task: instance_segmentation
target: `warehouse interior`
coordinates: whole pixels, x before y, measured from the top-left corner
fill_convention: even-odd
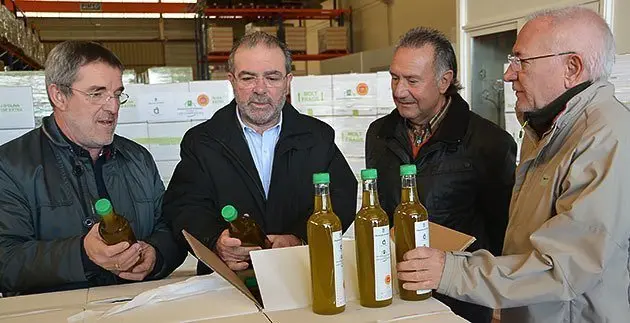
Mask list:
[[[234,98],[232,86],[228,81],[227,60],[233,42],[248,32],[260,30],[276,36],[287,44],[293,55],[293,79],[288,99],[299,111],[328,123],[335,131],[335,141],[358,179],[365,166],[366,132],[371,123],[397,109],[392,96],[389,69],[397,40],[410,29],[419,26],[437,29],[449,38],[456,52],[462,89],[460,93],[474,112],[504,128],[520,146],[523,126],[517,119],[515,110],[516,96],[509,83],[503,82],[503,74],[508,65],[507,57],[527,16],[538,10],[578,5],[592,9],[601,15],[611,27],[616,41],[617,59],[610,81],[615,85],[617,98],[626,105],[630,103],[630,5],[628,0],[301,0],[56,0],[0,0],[0,146],[42,125],[41,120],[52,112],[44,81],[44,62],[51,49],[65,40],[84,40],[98,42],[116,54],[125,66],[123,81],[130,100],[121,107],[116,133],[142,145],[152,154],[166,188],[180,159],[180,142],[188,130],[205,121]],[[188,258],[185,270],[194,271],[194,258]]]

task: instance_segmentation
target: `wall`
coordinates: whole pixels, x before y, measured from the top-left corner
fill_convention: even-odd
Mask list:
[[[630,0],[615,0],[614,3],[613,31],[616,40],[617,52],[618,54],[630,53],[630,33],[627,32],[630,30],[630,19],[627,18],[630,14]]]

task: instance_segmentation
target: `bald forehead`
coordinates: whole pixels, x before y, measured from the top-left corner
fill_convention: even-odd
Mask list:
[[[513,54],[520,57],[526,57],[544,54],[540,51],[551,51],[556,40],[557,36],[554,32],[554,27],[550,19],[541,17],[531,20],[525,24],[517,36],[517,40],[513,48]]]

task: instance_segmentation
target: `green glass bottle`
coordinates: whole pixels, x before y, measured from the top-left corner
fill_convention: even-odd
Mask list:
[[[236,208],[231,205],[225,205],[221,211],[222,217],[230,224],[228,229],[231,237],[239,239],[244,247],[258,246],[264,249],[271,248],[271,243],[264,232],[260,227],[253,219],[246,215],[239,216]]]

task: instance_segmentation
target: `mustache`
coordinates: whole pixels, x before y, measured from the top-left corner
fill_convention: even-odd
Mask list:
[[[252,95],[248,101],[248,104],[254,103],[263,104],[269,104],[273,103],[272,99],[269,97],[265,95]]]

